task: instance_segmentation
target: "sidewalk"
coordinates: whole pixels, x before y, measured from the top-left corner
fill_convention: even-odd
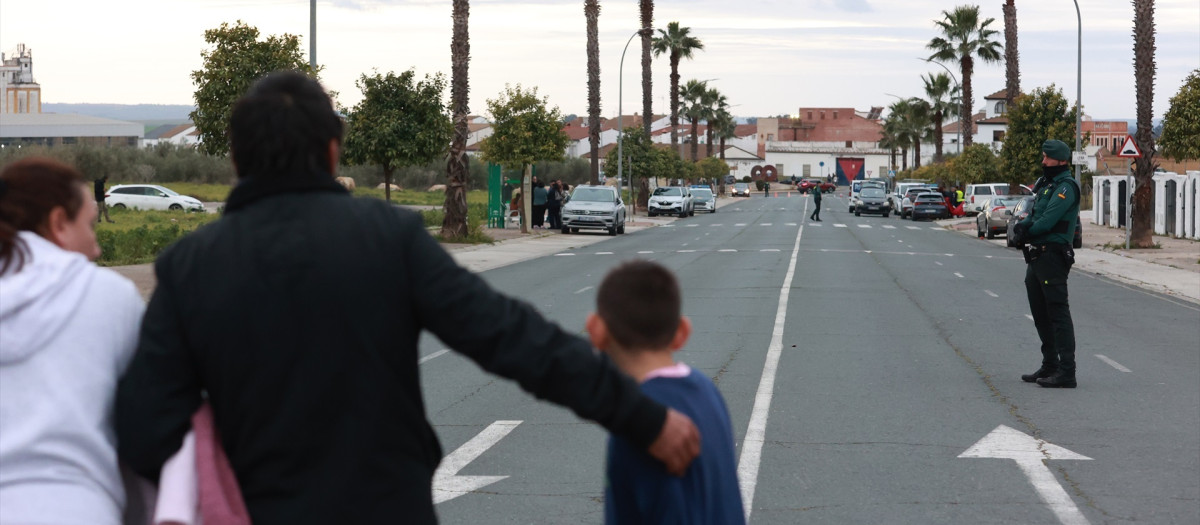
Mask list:
[[[1092,220],[1090,210],[1083,210],[1081,214],[1083,248],[1076,250],[1076,263],[1074,269],[1109,278],[1116,281],[1200,304],[1200,242],[1163,236],[1154,236],[1154,240],[1162,248],[1124,250],[1125,230],[1096,225]],[[976,235],[974,216],[936,222],[942,226],[972,237]],[[988,241],[1002,246],[1006,246],[1004,238]]]

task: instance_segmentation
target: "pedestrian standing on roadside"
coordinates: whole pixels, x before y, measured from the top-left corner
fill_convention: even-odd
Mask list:
[[[811,191],[814,204],[814,210],[809,219],[817,222],[821,222],[819,217],[821,208],[822,192],[819,183],[813,187]]]
[[[1080,190],[1070,171],[1071,148],[1065,143],[1057,140],[1046,140],[1042,146],[1043,184],[1036,194],[1031,214],[1014,226],[1014,240],[1022,246],[1027,264],[1025,283],[1030,309],[1041,344],[1042,365],[1035,373],[1020,376],[1022,380],[1050,388],[1073,388],[1077,387],[1075,354],[1076,342],[1069,306],[1067,282],[1070,269],[1074,262],[1072,243],[1078,223]]]
[[[613,435],[608,441],[605,482],[605,524],[646,524],[735,525],[745,523],[745,517],[738,480],[734,441],[727,407],[719,391],[706,375],[674,360],[672,354],[685,346],[691,332],[691,322],[681,314],[681,292],[676,277],[662,265],[648,261],[631,261],[618,266],[604,278],[597,292],[597,311],[588,316],[585,326],[594,345],[611,358],[616,365],[639,381],[643,392],[660,402],[683,411],[699,425],[704,438],[700,457],[683,478],[668,474],[659,462],[623,438]]]
[[[569,408],[666,463],[666,470],[681,476],[700,450],[699,434],[690,419],[641,393],[636,383],[594,352],[590,342],[545,319],[532,305],[496,292],[483,279],[458,265],[426,230],[421,216],[374,199],[353,199],[334,179],[340,155],[343,125],[322,85],[299,72],[277,72],[260,79],[233,107],[229,125],[231,156],[238,179],[221,218],[178,240],[159,255],[155,267],[158,284],[145,314],[137,352],[117,391],[117,436],[121,457],[139,474],[156,480],[164,461],[179,449],[196,409],[207,399],[252,520],[257,525],[304,523],[437,523],[432,497],[434,472],[443,454],[424,407],[418,364],[418,339],[425,330],[487,371],[515,381],[534,396]]]
[[[531,224],[534,228],[545,228],[545,218],[547,207],[548,194],[543,182],[538,181],[532,184],[532,210],[533,216]]]
[[[99,211],[82,174],[72,167],[49,159],[28,158],[11,163],[0,170],[0,524],[120,524],[127,499],[118,465],[113,422],[113,408],[117,382],[134,353],[144,302],[131,281],[91,262],[101,254],[93,228]]]
[[[99,223],[101,219],[100,217],[102,214],[103,219],[110,223],[114,223],[109,216],[108,208],[105,202],[106,193],[105,186],[108,180],[108,175],[105,175],[94,181],[94,195],[98,210],[97,222]]]
[[[561,228],[561,211],[563,196],[560,182],[556,180],[552,182],[550,188],[547,193],[547,207],[550,225],[549,226],[550,229],[557,229]]]

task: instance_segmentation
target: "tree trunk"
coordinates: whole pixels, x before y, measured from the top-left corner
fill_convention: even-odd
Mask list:
[[[1012,109],[1016,97],[1020,90],[1020,75],[1019,66],[1017,21],[1014,0],[1006,0],[1003,10],[1004,18],[1005,48],[1006,80],[1006,103],[1005,108],[1006,112]]]
[[[726,137],[723,135],[720,139],[720,146],[719,157],[723,162],[725,159],[726,141]],[[711,152],[710,155],[711,157]]]
[[[642,75],[643,129],[647,137],[651,137],[651,131],[653,115],[652,102],[652,40],[654,0],[640,0],[641,22],[643,30],[642,41]]]
[[[670,96],[671,112],[671,138],[672,150],[678,151],[678,136],[677,129],[679,122],[679,81],[678,66],[680,58],[678,52],[672,51],[670,55],[670,63],[671,67],[670,84],[671,98]]]
[[[706,124],[706,157],[711,157],[713,149],[713,127],[711,121]]]
[[[532,164],[527,164],[524,168],[524,173],[522,179],[522,192],[521,194],[522,204],[519,211],[522,233],[529,233],[530,223],[532,215],[532,188],[531,184],[532,172]]]
[[[601,10],[597,0],[585,0],[585,15],[587,23],[587,60],[588,82],[589,126],[590,160],[590,184],[595,185],[599,184],[600,102],[600,78],[598,28],[598,17]],[[616,130],[620,133],[624,130]]]
[[[690,147],[691,159],[695,163],[698,159],[698,119],[691,119],[691,143]]]
[[[636,198],[636,206],[645,209],[649,208],[648,207],[649,192],[648,175],[639,178],[639,189]]]
[[[1130,243],[1132,247],[1149,248],[1153,246],[1154,194],[1153,174],[1158,164],[1154,157],[1154,142],[1152,132],[1152,118],[1153,86],[1155,74],[1155,45],[1154,0],[1134,0],[1134,63],[1137,125],[1134,139],[1143,156],[1137,160],[1134,174],[1136,191],[1132,195],[1132,213]]]
[[[941,163],[943,160],[943,141],[944,137],[943,132],[943,113],[939,111],[934,114],[934,122],[935,126],[934,130],[935,138],[935,163]]]
[[[468,102],[469,96],[468,68],[469,64],[469,33],[468,29],[469,7],[469,0],[453,0],[453,13],[451,104],[454,122],[454,134],[447,161],[447,177],[448,181],[443,208],[444,219],[441,231],[442,238],[449,239],[466,237],[469,233],[469,216],[466,195],[466,185],[468,177],[468,161],[465,149],[469,133],[467,119],[469,112]]]
[[[921,139],[918,137],[914,142],[914,165],[913,163],[914,170],[921,167]]]
[[[972,84],[971,77],[973,70],[973,61],[970,56],[966,56],[961,59],[961,70],[963,79],[961,84],[962,90],[962,113],[960,121],[962,126],[962,133],[963,137],[960,152],[973,143],[973,135],[974,131],[972,115]]]
[[[908,152],[908,148],[901,148],[901,158],[902,164],[901,171],[907,171],[908,167],[908,158],[907,156]]]

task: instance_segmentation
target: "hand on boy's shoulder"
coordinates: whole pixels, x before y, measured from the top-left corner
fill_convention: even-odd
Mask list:
[[[699,431],[690,418],[673,408],[669,408],[661,431],[648,450],[651,455],[664,463],[667,471],[672,475],[681,476],[685,475],[689,465],[700,453],[701,447]]]

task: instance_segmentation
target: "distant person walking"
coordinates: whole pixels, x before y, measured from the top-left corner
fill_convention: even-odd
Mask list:
[[[10,163],[0,171],[0,524],[81,524],[120,525],[127,498],[118,467],[113,412],[117,381],[134,354],[144,303],[131,281],[91,262],[101,254],[93,229],[98,211],[83,175],[71,167],[49,159],[29,158]]]
[[[102,215],[104,220],[110,223],[114,223],[109,216],[108,208],[105,202],[106,191],[105,186],[108,180],[108,175],[105,175],[94,181],[94,195],[98,210],[97,223],[101,220],[100,216]]]
[[[819,222],[822,220],[819,218],[822,202],[822,192],[819,184],[813,187],[811,191],[814,203],[814,210],[809,219]]]
[[[549,219],[549,229],[557,229],[561,228],[561,210],[564,197],[560,182],[556,180],[552,182],[549,190],[547,193],[547,207]]]
[[[434,474],[443,453],[424,406],[418,361],[419,337],[427,331],[489,372],[515,381],[533,396],[570,408],[580,417],[595,421],[665,464],[665,470],[681,476],[700,451],[700,436],[690,419],[643,394],[636,383],[594,352],[591,343],[544,318],[534,306],[495,291],[483,278],[461,267],[426,231],[421,216],[373,199],[354,199],[333,178],[339,165],[343,126],[324,87],[299,72],[277,72],[260,79],[233,107],[228,130],[233,162],[238,180],[219,219],[168,246],[154,264],[158,283],[144,319],[138,350],[117,390],[117,435],[122,459],[141,475],[156,478],[165,460],[178,450],[194,413],[206,397],[252,520],[257,525],[304,523],[437,523],[432,494]]]

